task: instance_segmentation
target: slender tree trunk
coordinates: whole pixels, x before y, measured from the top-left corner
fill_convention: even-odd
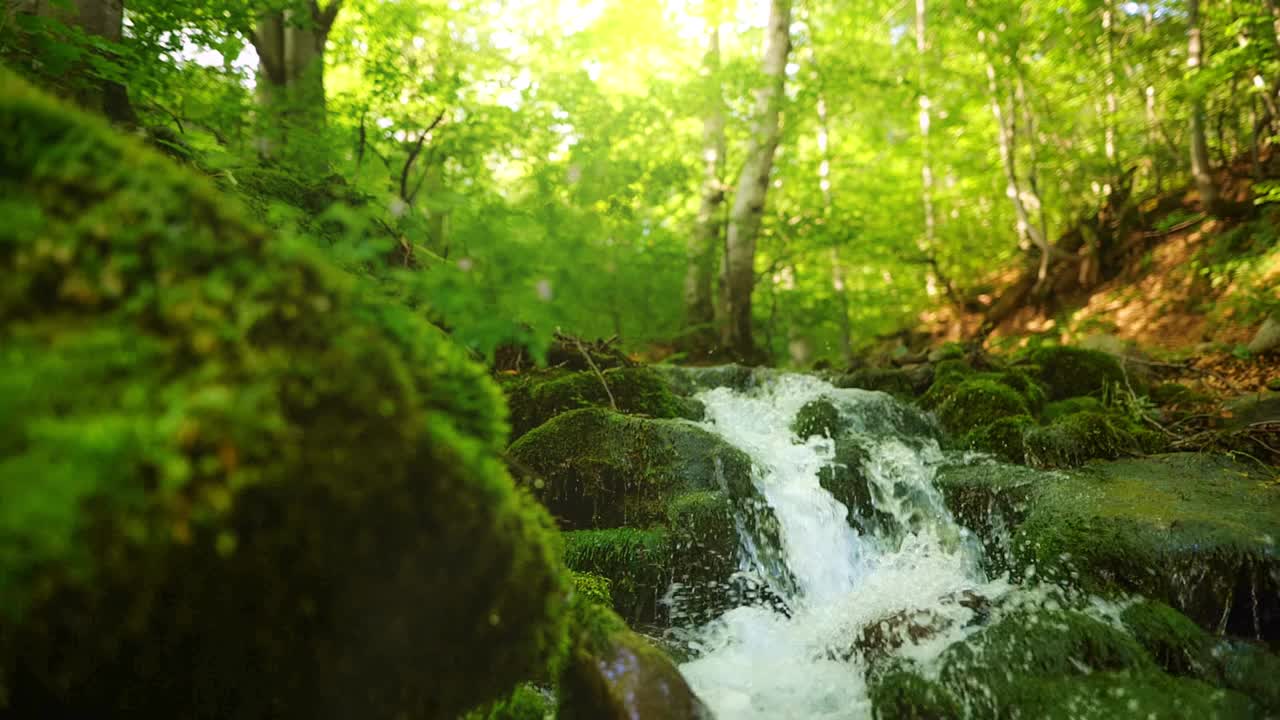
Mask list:
[[[918,121],[921,139],[921,202],[923,214],[924,230],[922,249],[931,262],[936,262],[936,222],[933,197],[934,183],[931,146],[931,102],[928,91],[927,65],[926,0],[915,0],[915,28],[918,69],[918,80],[921,90],[919,101],[919,116]]]
[[[1106,160],[1112,176],[1119,178],[1120,166],[1118,158],[1116,120],[1118,112],[1118,100],[1116,89],[1115,33],[1114,28],[1115,17],[1114,0],[1106,0],[1102,15],[1102,27],[1104,39],[1106,72],[1105,76],[1106,96],[1106,104],[1104,122],[1104,144]]]
[[[1028,139],[1027,145],[1028,153],[1027,184],[1034,202],[1041,237],[1049,238],[1046,212],[1041,199],[1039,176],[1039,127],[1036,116],[1031,106],[1022,76],[1018,74],[1015,78],[1015,99],[1021,111]],[[1016,133],[1012,139],[1016,140]]]
[[[751,300],[755,278],[754,261],[757,241],[761,229],[769,181],[775,153],[780,140],[780,113],[784,97],[786,65],[790,47],[789,31],[791,8],[790,0],[772,0],[763,63],[765,85],[756,91],[753,128],[749,138],[743,169],[739,179],[729,221],[726,244],[727,316],[723,344],[742,358],[752,358],[755,354],[752,333],[752,309]]]
[[[1191,172],[1200,195],[1202,208],[1206,213],[1215,214],[1218,209],[1218,191],[1211,174],[1209,155],[1206,137],[1206,115],[1203,95],[1197,91],[1193,94],[1190,124],[1189,123]],[[1188,0],[1188,63],[1189,73],[1194,77],[1199,74],[1203,63],[1203,50],[1199,14],[1200,0]]]
[[[260,59],[258,96],[267,120],[264,124],[276,130],[276,134],[264,136],[260,150],[265,157],[276,157],[321,173],[327,166],[326,144],[323,138],[327,117],[324,71],[324,51],[328,36],[344,0],[331,0],[323,7],[315,0],[300,0],[297,7],[271,11],[260,18],[250,37]]]
[[[718,262],[723,248],[724,221],[722,211],[725,197],[724,172],[727,147],[725,132],[726,120],[720,80],[720,45],[718,24],[713,24],[708,36],[708,44],[702,71],[705,85],[705,113],[703,121],[703,163],[704,171],[700,205],[695,229],[687,244],[687,262],[683,293],[686,327],[690,349],[698,351],[710,350],[716,341],[714,326],[716,316],[714,287]]]
[[[1050,248],[1046,237],[1039,228],[1032,224],[1023,199],[1024,193],[1017,174],[1015,160],[1015,129],[1012,118],[1013,107],[1008,114],[1003,110],[998,81],[993,59],[988,55],[986,68],[992,111],[997,124],[998,146],[1007,181],[1006,193],[1015,211],[1016,227],[1019,237],[1037,247],[1040,253],[1040,263],[1037,282],[1042,283],[1046,280],[1050,254]],[[1035,197],[1035,203],[1039,205],[1039,198]]]

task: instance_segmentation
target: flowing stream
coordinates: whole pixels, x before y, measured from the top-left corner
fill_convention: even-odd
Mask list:
[[[685,637],[696,657],[679,668],[719,718],[742,720],[787,718],[805,720],[871,717],[865,682],[866,660],[856,648],[864,630],[905,611],[925,609],[938,615],[954,615],[949,629],[898,650],[926,667],[944,648],[963,637],[970,608],[943,599],[970,593],[993,599],[1011,591],[1004,578],[986,578],[980,568],[981,551],[977,542],[951,518],[931,480],[944,457],[928,418],[880,393],[834,387],[810,376],[780,374],[746,391],[718,388],[698,394],[707,409],[706,426],[751,456],[757,467],[754,484],[777,519],[780,555],[791,575],[790,583],[769,577],[755,549],[760,539],[743,537],[748,556],[741,572],[758,576],[784,602],[787,609],[751,604],[731,609]],[[835,461],[835,441],[817,435],[801,443],[790,428],[801,406],[821,397],[833,403],[866,453],[861,464],[877,515],[892,519],[859,532],[846,518],[848,509],[820,484],[819,470]]]

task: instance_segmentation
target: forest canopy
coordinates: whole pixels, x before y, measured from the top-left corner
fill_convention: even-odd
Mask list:
[[[975,2],[968,0],[821,3],[692,1],[254,0],[9,0],[0,35],[9,65],[143,133],[167,151],[249,197],[272,227],[313,238],[484,355],[513,343],[542,353],[556,329],[585,337],[619,336],[631,347],[660,343],[694,356],[725,344],[738,355],[801,363],[840,359],[926,317],[991,305],[1001,268],[1044,265],[1064,254],[1053,243],[1122,198],[1159,195],[1243,162],[1261,179],[1264,149],[1279,123],[1280,19],[1272,2]],[[1275,301],[1258,279],[1244,309],[1251,320],[1265,316]],[[1086,284],[1093,274],[1086,237],[1072,252]]]

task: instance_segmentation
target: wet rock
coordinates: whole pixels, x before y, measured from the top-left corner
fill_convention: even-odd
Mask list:
[[[1263,640],[1275,647],[1280,643],[1280,491],[1270,475],[1254,465],[1238,463],[1224,457],[1200,454],[1173,454],[1090,465],[1032,485],[1025,517],[1017,532],[1014,551],[1020,565],[1034,564],[1040,573],[1074,575],[1089,589],[1135,592],[1174,606],[1207,630]]]
[[[871,665],[907,644],[917,644],[933,638],[955,626],[958,620],[954,608],[961,607],[969,611],[966,624],[983,624],[991,610],[988,598],[968,590],[938,598],[936,607],[931,608],[903,610],[865,626],[854,641],[851,650],[838,656],[844,661],[857,654]]]
[[[558,717],[562,720],[713,720],[713,714],[696,695],[668,657],[638,634],[632,631],[612,612],[598,605],[585,605],[577,609],[576,638],[560,680],[561,699]]]
[[[520,438],[507,450],[510,462],[529,471],[529,486],[566,529],[609,528],[623,526],[644,527],[664,520],[668,501],[676,495],[697,490],[724,490],[733,498],[755,497],[750,458],[715,434],[687,422],[630,417],[596,407],[563,413]]]
[[[840,412],[830,400],[825,398],[819,398],[806,403],[799,409],[791,426],[792,431],[799,440],[803,441],[813,436],[833,438],[847,426],[848,422],[842,419]]]

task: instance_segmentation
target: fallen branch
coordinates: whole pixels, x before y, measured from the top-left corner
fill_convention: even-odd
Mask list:
[[[599,369],[583,344],[580,338],[574,337],[574,341],[579,351],[586,360],[590,368],[594,372],[601,383],[609,399],[610,405],[614,411],[618,411],[618,407],[610,388],[603,374]]]

